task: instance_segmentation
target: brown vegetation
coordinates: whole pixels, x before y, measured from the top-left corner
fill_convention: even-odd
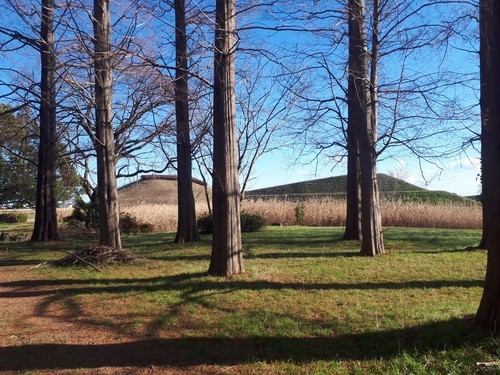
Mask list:
[[[480,204],[462,204],[458,203],[438,204],[393,201],[383,201],[381,206],[382,210],[382,222],[384,227],[410,227],[464,229],[480,229],[482,225],[482,212]],[[297,225],[296,208],[299,203],[303,207],[304,216],[299,224],[309,226],[345,226],[346,201],[328,198],[299,202],[273,199],[269,200],[245,200],[242,204],[243,212],[264,216],[268,224]],[[126,212],[138,219],[140,222],[152,224],[154,232],[175,231],[177,226],[177,206],[172,204],[142,204],[134,206],[122,207],[121,211]],[[206,206],[197,205],[197,217],[207,213]],[[70,210],[58,210],[60,218],[70,213]]]
[[[467,229],[480,229],[482,224],[481,207],[478,203],[467,205],[455,203],[439,204],[393,201],[381,201],[382,223],[384,227],[417,227]],[[303,207],[304,216],[301,224],[311,226],[345,226],[345,219],[346,205],[345,200],[327,199],[315,199],[300,203]],[[299,203],[285,200],[256,200],[243,202],[243,211],[263,216],[270,223],[279,223],[283,225],[296,225],[295,209]]]
[[[160,232],[175,231],[177,228],[177,206],[174,204],[142,204],[142,205],[123,207],[122,211],[126,212],[139,220],[140,222],[152,224],[154,232]],[[197,217],[199,217],[207,213],[206,205],[196,205]]]

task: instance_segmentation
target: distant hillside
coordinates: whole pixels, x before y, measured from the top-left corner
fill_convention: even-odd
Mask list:
[[[312,197],[330,196],[340,198],[345,198],[346,192],[346,176],[331,177],[301,182],[249,191],[244,195],[248,198],[263,197],[271,197],[295,199],[306,199]],[[472,200],[444,191],[433,191],[422,188],[399,179],[383,174],[378,174],[378,180],[381,196],[386,199],[398,199],[406,201],[416,201],[437,203],[446,202],[473,202]]]

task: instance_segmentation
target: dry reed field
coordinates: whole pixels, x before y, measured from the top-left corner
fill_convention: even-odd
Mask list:
[[[176,231],[177,227],[177,204],[140,204],[135,206],[126,206],[121,208],[120,212],[130,214],[142,223],[153,224],[153,232],[158,233]],[[72,212],[72,208],[63,208],[58,210],[58,219],[61,223],[65,217],[70,216]],[[200,217],[208,213],[207,205],[196,205],[197,217]]]
[[[480,204],[460,204],[456,203],[438,204],[395,201],[382,201],[381,205],[383,226],[390,227],[411,227],[434,228],[465,229],[480,229],[482,225],[482,210]],[[264,200],[260,199],[243,202],[242,209],[246,212],[263,216],[269,224],[274,223],[285,225],[293,225],[298,224],[310,226],[345,226],[345,219],[346,205],[345,200],[340,200],[329,198],[323,199],[314,199],[302,202],[297,202],[281,200]],[[297,224],[296,210],[303,210],[303,219]]]
[[[433,228],[466,229],[482,229],[482,212],[480,204],[460,204],[456,203],[438,204],[392,201],[382,201],[382,219],[384,227],[410,227]],[[324,199],[313,199],[302,202],[297,202],[273,199],[269,200],[245,200],[242,204],[242,211],[251,214],[258,214],[264,217],[269,225],[276,224],[287,226],[293,225],[318,226],[345,226],[345,200],[326,198]],[[175,231],[177,223],[177,206],[161,204],[140,204],[142,205],[124,207],[122,211],[132,215],[142,222],[152,224],[155,232],[162,232]],[[197,212],[198,218],[208,213],[207,205],[197,205]],[[63,209],[58,211],[60,219],[70,214],[72,209]],[[303,213],[303,219],[297,222],[297,209]]]
[[[153,224],[154,232],[163,232],[176,231],[177,227],[177,205],[151,204],[143,204],[143,205],[124,207],[121,211],[129,214],[137,218],[140,222]],[[207,209],[205,205],[200,205],[196,205],[197,217],[203,216],[207,213]]]

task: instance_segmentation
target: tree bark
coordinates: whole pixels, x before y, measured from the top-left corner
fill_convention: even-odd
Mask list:
[[[178,222],[177,233],[174,242],[179,243],[196,241],[200,239],[197,229],[195,203],[192,186],[192,169],[189,112],[188,91],[188,63],[186,33],[186,25],[185,0],[175,0],[174,4],[175,10],[176,30],[175,34],[176,38],[176,62],[175,99],[177,135],[177,142],[178,176],[177,182],[178,188]]]
[[[489,196],[488,178],[486,175],[491,168],[491,167],[487,165],[488,161],[487,153],[488,143],[488,111],[485,107],[481,98],[481,199],[483,222],[483,229],[481,239],[477,248],[486,250],[488,247],[489,217],[489,201],[488,194]],[[484,72],[481,72],[481,97],[484,97],[486,93],[483,93],[487,86],[487,82],[484,82]],[[480,59],[482,59],[482,53],[480,53]],[[483,63],[479,64],[483,66]]]
[[[489,62],[490,58],[488,49],[491,42],[488,40],[492,37],[485,36],[480,38],[480,98],[481,120],[481,179],[482,187],[481,192],[482,214],[483,223],[482,230],[482,237],[478,246],[481,249],[487,249],[489,226],[488,212],[489,202],[488,196],[489,192],[489,186],[487,174],[491,166],[487,165],[489,161],[487,156],[488,142],[488,123],[490,107],[488,105],[488,90],[491,89],[488,82],[492,67]],[[483,22],[481,30],[481,34],[486,33],[491,26],[487,25],[490,23],[489,16],[484,8],[489,7],[491,2],[486,1],[480,5],[481,17]]]
[[[356,125],[359,143],[362,214],[361,226],[362,232],[361,255],[371,256],[384,253],[383,241],[376,170],[376,141],[377,137],[376,116],[376,96],[371,97],[374,91],[372,87],[376,81],[372,71],[372,79],[370,80],[368,74],[368,61],[369,57],[367,46],[365,10],[365,0],[349,0],[349,69],[354,81],[355,90],[357,94],[357,99],[353,105],[353,121]]]
[[[96,137],[95,141],[97,157],[97,185],[99,204],[100,244],[110,246],[118,249],[122,249],[119,225],[119,213],[116,177],[114,135],[112,103],[112,63],[110,13],[110,7],[109,0],[94,0],[94,58],[96,117]]]
[[[360,175],[359,148],[359,143],[356,125],[354,121],[356,115],[355,113],[358,109],[356,89],[354,80],[354,76],[350,72],[348,76],[348,96],[347,100],[348,104],[347,144],[347,167],[346,190],[346,225],[343,240],[361,240],[361,198]]]
[[[376,146],[378,131],[378,73],[379,51],[379,39],[378,41],[379,19],[380,15],[379,10],[380,4],[379,0],[374,0],[372,6],[372,40],[370,83],[370,93],[369,97],[370,109],[369,113],[370,119],[370,126],[367,133],[367,141],[369,142],[370,168],[370,186],[369,191],[370,201],[366,208],[365,214],[370,214],[370,223],[366,225],[365,233],[370,228],[371,234],[370,241],[365,241],[362,245],[361,253],[364,255],[373,256],[377,254],[384,254],[384,249],[381,214],[380,207],[380,197],[377,178],[376,165],[377,155]],[[368,184],[368,177],[366,177],[366,184]]]
[[[487,115],[486,113],[482,113],[482,117],[481,144],[481,178],[482,186],[481,193],[482,215],[482,235],[478,248],[483,250],[487,249],[488,235],[489,230],[488,209],[488,197],[487,199],[488,192],[488,188],[487,183],[484,178],[484,171],[489,168],[485,165],[487,159],[485,156],[487,145],[487,129],[485,126],[485,119]],[[483,84],[481,82],[481,87]]]
[[[31,239],[33,241],[50,241],[59,240],[57,225],[56,198],[55,199],[56,177],[57,142],[56,129],[56,92],[55,83],[56,61],[54,49],[54,0],[42,0],[41,37],[40,49],[41,55],[41,89],[40,114],[40,141],[38,153],[37,191],[34,229]]]
[[[235,78],[235,51],[236,47],[235,28],[236,7],[235,0],[216,0],[216,20],[215,41],[213,130],[214,134],[213,159],[213,239],[211,260],[208,273],[213,275],[228,276],[244,272],[241,239],[240,210],[237,149],[236,123]]]
[[[497,164],[500,159],[500,72],[498,68],[500,61],[500,3],[495,0],[480,0],[480,59],[481,81],[481,97],[482,129],[485,137],[481,143],[486,146],[482,152],[483,162],[482,179],[488,190],[483,205],[487,205],[487,247],[488,248],[486,278],[482,298],[477,312],[475,321],[476,325],[485,330],[499,332],[500,314],[500,181],[500,169]]]

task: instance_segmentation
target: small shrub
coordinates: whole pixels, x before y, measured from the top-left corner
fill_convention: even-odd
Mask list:
[[[139,221],[136,217],[127,212],[120,212],[120,231],[123,233],[128,234],[151,233],[154,231],[153,225],[149,223],[143,223]]]
[[[295,212],[295,216],[296,224],[302,224],[303,221],[305,216],[305,204],[303,203],[297,203],[294,210]]]
[[[212,234],[213,228],[213,219],[212,215],[207,215],[200,217],[197,221],[197,227],[200,234]]]
[[[25,213],[13,212],[15,213],[4,213],[0,214],[0,223],[26,223],[28,219],[28,215]]]
[[[121,232],[127,234],[136,234],[140,233],[140,225],[141,225],[137,219],[135,217],[128,213],[124,212],[122,212],[119,219],[120,229]]]
[[[74,202],[72,214],[64,218],[65,223],[77,222],[81,222],[85,223],[85,227],[94,229],[99,227],[99,210],[97,202],[86,202],[81,198],[77,198]]]
[[[266,220],[262,216],[253,214],[242,213],[240,216],[241,226],[241,231],[245,233],[256,232],[262,230],[262,228],[266,226]],[[198,230],[200,234],[212,234],[213,228],[213,217],[210,215],[206,215],[199,218],[197,224]]]
[[[247,233],[261,231],[263,227],[267,225],[266,221],[263,217],[259,215],[253,214],[242,213],[240,217],[241,223],[241,230],[242,232]]]
[[[155,229],[154,225],[150,223],[141,223],[140,226],[140,233],[153,233]]]

